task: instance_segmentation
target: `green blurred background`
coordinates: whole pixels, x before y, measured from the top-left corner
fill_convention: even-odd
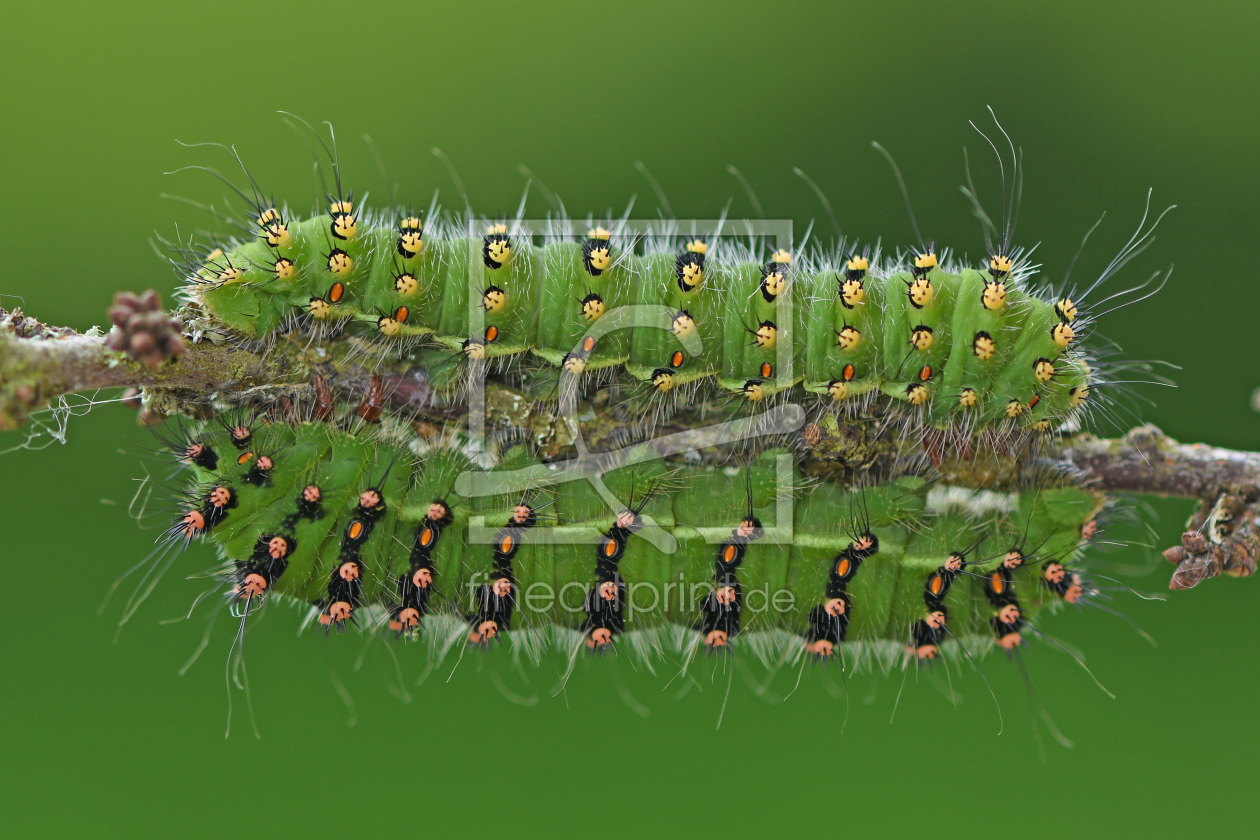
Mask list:
[[[207,217],[161,193],[220,203],[227,191],[203,173],[161,174],[193,162],[230,168],[217,150],[179,148],[178,140],[233,142],[267,189],[303,208],[313,195],[310,152],[274,111],[335,122],[349,185],[385,194],[363,133],[371,134],[402,197],[424,205],[435,187],[455,197],[431,145],[449,153],[481,212],[512,212],[524,183],[516,167],[525,162],[577,213],[621,207],[636,192],[642,216],[656,208],[633,161],[648,163],[680,216],[712,216],[733,195],[736,216],[750,211],[726,164],[742,168],[771,217],[822,217],[814,198],[790,170],[800,165],[831,195],[848,234],[908,246],[912,236],[888,168],[868,144],[877,138],[900,160],[926,234],[976,256],[983,245],[959,190],[964,143],[993,204],[993,160],[966,120],[986,125],[991,104],[1026,154],[1027,184],[1019,238],[1058,276],[1090,223],[1109,211],[1077,271],[1097,273],[1136,225],[1148,186],[1158,206],[1179,204],[1124,281],[1176,263],[1171,284],[1157,298],[1109,317],[1102,330],[1132,357],[1176,361],[1179,390],[1144,389],[1158,404],[1141,412],[1177,438],[1260,448],[1260,419],[1248,405],[1260,378],[1253,330],[1260,296],[1254,275],[1260,117],[1260,5],[1150,2],[725,3],[411,3],[15,4],[4,11],[0,216],[5,248],[0,293],[20,295],[29,313],[82,329],[99,322],[115,288],[173,290],[175,279],[149,242],[208,225]],[[179,837],[338,835],[670,836],[707,831],[740,837],[802,832],[948,836],[988,829],[1023,836],[1251,834],[1260,812],[1253,792],[1260,582],[1219,580],[1161,603],[1121,596],[1117,605],[1158,639],[1154,650],[1117,618],[1094,611],[1057,617],[1048,629],[1081,649],[1118,700],[1109,700],[1068,657],[1040,643],[1025,655],[1037,692],[1076,747],[1038,758],[1019,670],[999,656],[984,663],[1007,720],[999,738],[992,703],[974,673],[955,680],[965,699],[955,711],[931,678],[910,679],[890,726],[898,680],[852,679],[850,720],[822,677],[810,672],[786,704],[764,703],[736,678],[721,731],[715,731],[724,679],[677,700],[658,680],[611,661],[580,667],[564,697],[468,659],[448,683],[443,670],[401,703],[378,644],[355,673],[358,638],[294,638],[296,616],[275,610],[249,634],[249,663],[262,741],[251,737],[238,697],[236,733],[224,741],[226,619],[187,676],[175,674],[201,638],[204,614],[174,625],[201,587],[173,572],[116,640],[117,600],[102,618],[94,612],[111,581],[153,541],[126,514],[150,439],[129,410],[109,405],[70,423],[68,445],[0,457],[1,551],[10,575],[4,611],[0,828],[6,836]],[[1111,557],[1139,587],[1162,592],[1171,567],[1138,546]],[[1159,502],[1153,544],[1172,544],[1190,506]],[[517,706],[495,688],[500,677],[538,704]],[[183,573],[205,567],[211,552],[203,546],[179,563]],[[335,673],[357,704],[354,726],[332,682]],[[619,684],[651,711],[643,719],[620,696]],[[403,649],[408,684],[420,669]]]

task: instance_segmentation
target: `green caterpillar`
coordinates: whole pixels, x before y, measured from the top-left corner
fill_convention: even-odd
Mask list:
[[[622,635],[673,627],[688,644],[724,649],[746,638],[788,640],[792,650],[827,657],[845,641],[911,650],[923,659],[934,658],[947,631],[959,639],[991,638],[1008,649],[1019,643],[1021,629],[1050,604],[1079,600],[1092,590],[1071,566],[1104,501],[1097,493],[1065,485],[1007,494],[950,491],[910,475],[857,489],[823,481],[807,486],[790,455],[765,451],[743,468],[691,467],[625,457],[627,463],[600,476],[619,507],[577,483],[547,484],[548,470],[522,445],[506,447],[492,472],[476,471],[461,447],[451,440],[421,442],[387,420],[375,434],[320,420],[287,424],[213,421],[186,429],[173,446],[194,479],[167,538],[174,546],[207,536],[227,559],[222,574],[229,599],[251,606],[277,597],[310,605],[312,617],[325,627],[382,626],[402,636],[461,627],[471,645],[557,628],[597,650],[616,645]]]
[[[533,355],[574,378],[617,367],[660,392],[704,381],[756,403],[799,386],[831,403],[863,406],[880,396],[935,428],[1054,430],[1073,418],[1090,394],[1092,367],[1076,345],[1078,309],[1070,298],[1044,299],[1005,252],[994,253],[983,270],[946,264],[928,248],[905,264],[882,263],[868,252],[835,256],[816,251],[795,257],[782,248],[766,255],[714,236],[682,240],[661,224],[639,238],[620,225],[592,228],[584,238],[551,234],[542,245],[522,225],[490,224],[482,236],[432,210],[426,224],[416,215],[375,214],[335,197],[327,215],[298,220],[285,211],[259,205],[250,226],[257,236],[215,250],[192,268],[185,292],[221,328],[255,339],[295,329],[318,332],[343,328],[400,347],[423,340],[475,360]]]
[[[932,660],[948,645],[1015,649],[1044,612],[1104,597],[1077,565],[1107,500],[1061,475],[1007,494],[935,486],[908,457],[859,482],[809,478],[793,455],[746,440],[773,431],[754,424],[737,432],[740,468],[669,461],[649,442],[590,454],[576,425],[566,433],[579,455],[573,463],[546,463],[519,440],[488,459],[482,449],[487,401],[469,390],[467,438],[386,410],[382,375],[356,412],[337,405],[323,375],[375,355],[375,370],[436,368],[514,371],[526,402],[555,383],[572,395],[609,381],[638,382],[649,406],[664,393],[692,397],[701,416],[722,401],[741,407],[812,394],[824,412],[840,410],[895,453],[922,446],[939,466],[943,440],[957,440],[963,460],[976,450],[967,435],[989,432],[1000,455],[1028,453],[1001,438],[1074,429],[1093,387],[1111,384],[1109,369],[1078,345],[1094,323],[1080,303],[1150,240],[1145,218],[1120,254],[1086,289],[1034,283],[1026,252],[1011,245],[1012,207],[1004,206],[1002,230],[981,268],[968,267],[923,244],[906,258],[882,259],[877,249],[807,247],[771,225],[736,224],[629,221],[588,222],[582,234],[563,215],[540,226],[522,219],[476,223],[472,213],[372,211],[343,191],[334,153],[329,152],[338,180],[326,214],[302,219],[253,190],[243,236],[205,253],[188,250],[185,325],[195,339],[216,335],[269,353],[275,345],[297,353],[313,379],[314,408],[294,413],[300,381],[203,406],[173,445],[192,478],[158,558],[201,538],[218,546],[224,595],[244,615],[276,599],[306,606],[308,623],[342,631],[348,625],[431,642],[438,650],[506,642],[537,655],[549,643],[571,656],[580,650],[751,651],[764,662],[845,654]],[[562,397],[558,419],[536,438],[541,444],[570,419]],[[842,469],[869,469],[864,443]],[[597,420],[605,402],[597,395],[582,408]],[[573,472],[572,464],[597,461],[601,473]],[[884,423],[882,408],[899,412],[902,423]]]

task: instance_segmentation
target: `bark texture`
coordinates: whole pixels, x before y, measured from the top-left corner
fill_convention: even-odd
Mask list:
[[[916,457],[931,465],[945,484],[996,489],[1014,487],[1035,469],[1071,475],[1074,481],[1100,490],[1197,499],[1201,504],[1178,545],[1163,552],[1176,567],[1170,588],[1186,590],[1215,575],[1251,576],[1260,555],[1260,454],[1178,442],[1148,424],[1114,440],[1080,434],[1050,441],[1022,440],[1017,451],[1008,450],[1002,441],[980,439],[946,447],[932,433],[906,441],[871,431],[878,424],[849,422],[834,418],[804,425],[798,408],[780,406],[768,431],[797,448],[807,472],[839,478]],[[382,360],[346,339],[330,349],[297,342],[261,353],[249,347],[208,340],[186,341],[181,354],[155,366],[111,349],[105,333],[48,326],[20,312],[0,309],[0,430],[14,430],[62,395],[104,389],[144,389],[143,423],[159,421],[164,413],[214,402],[276,404],[288,410],[303,397],[316,401],[315,384],[341,394],[365,394],[374,379],[382,380],[389,404],[415,415],[417,424],[461,421],[467,409],[431,386],[426,370],[404,359]],[[568,417],[558,416],[555,406],[498,381],[487,384],[484,406],[489,424],[530,428],[545,458],[570,458],[583,447],[622,443],[642,436],[642,425],[604,409],[599,391]],[[651,431],[657,436],[685,432],[691,449],[722,447],[730,436],[702,414],[687,409]]]

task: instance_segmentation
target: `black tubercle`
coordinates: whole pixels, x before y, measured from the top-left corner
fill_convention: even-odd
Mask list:
[[[192,456],[189,460],[195,465],[203,469],[210,471],[216,470],[218,462],[218,455],[210,446],[202,444],[195,444],[200,447],[198,453]]]
[[[325,513],[321,500],[310,501],[304,496],[305,490],[298,494],[296,510],[285,517],[282,525],[287,529],[292,529],[302,520],[315,521],[324,517]]]
[[[583,605],[586,616],[582,629],[592,648],[595,644],[593,634],[598,630],[608,631],[608,640],[624,631],[624,617],[626,594],[626,585],[619,572],[619,562],[624,555],[630,538],[643,525],[639,512],[650,496],[650,492],[642,500],[639,507],[629,511],[630,520],[627,526],[618,525],[620,518],[605,532],[595,548],[594,585],[587,592]]]
[[[229,487],[216,487],[207,493],[200,508],[201,513],[205,522],[205,529],[207,533],[227,517],[229,511],[237,506],[238,501],[236,492]],[[221,505],[214,505],[213,494],[221,489],[227,492],[227,502]]]
[[[817,605],[812,608],[808,616],[809,626],[807,636],[808,642],[827,641],[834,645],[845,641],[853,603],[846,595],[845,599],[845,610],[841,613],[834,615],[828,613],[824,605]]]
[[[832,560],[825,591],[826,603],[814,606],[809,615],[809,628],[806,635],[808,643],[825,641],[836,644],[844,641],[853,610],[853,600],[846,589],[865,560],[879,552],[879,539],[867,528],[860,535],[858,540],[852,542]],[[839,600],[842,611],[827,611],[828,603]],[[868,547],[860,547],[857,541],[869,542]]]
[[[247,576],[254,574],[260,575],[265,581],[268,592],[287,567],[289,558],[297,548],[297,542],[292,536],[285,534],[264,533],[258,536],[248,561],[237,561],[235,577],[239,583],[244,581]],[[277,557],[273,555],[271,548],[272,541],[278,538],[284,541],[285,550],[283,556]]]
[[[515,601],[516,585],[512,562],[520,546],[523,535],[537,523],[537,516],[531,508],[524,520],[519,522],[513,514],[496,534],[490,581],[479,586],[474,597],[474,612],[466,617],[474,631],[486,622],[494,622],[499,632],[509,630]],[[496,592],[496,585],[501,581],[507,581],[507,592],[502,595]],[[416,550],[413,546],[413,558],[417,557]]]
[[[582,627],[582,632],[590,638],[594,630],[606,630],[612,637],[624,633],[624,619],[626,596],[626,584],[617,576],[613,579],[598,583],[587,591],[582,608],[587,615]],[[604,597],[607,592],[613,593],[611,598]]]
[[[1000,566],[986,577],[985,592],[992,606],[999,609],[1004,606],[1011,604],[1018,604],[1012,585],[1012,577],[1009,570]]]
[[[700,602],[701,618],[700,632],[707,639],[710,633],[717,631],[724,633],[728,640],[739,634],[743,602],[743,594],[741,585],[735,575],[731,574],[715,580],[716,588],[703,596]],[[724,604],[718,597],[718,591],[725,588],[733,589],[733,598]]]
[[[986,577],[985,591],[991,606],[995,612],[989,623],[999,640],[1008,635],[1020,633],[1024,625],[1019,602],[1012,585],[1012,575],[1008,569],[1000,566]],[[1005,607],[1015,607],[1015,617],[1013,621],[1003,621],[1002,616]]]
[[[270,486],[273,466],[268,466],[264,468],[260,465],[260,461],[269,464],[273,463],[270,458],[256,458],[251,461],[250,469],[242,479],[245,483],[260,487]]]
[[[943,566],[936,569],[925,582],[923,596],[925,605],[929,611],[944,610],[944,600],[958,573],[950,571]]]
[[[945,622],[948,616],[944,605],[940,605],[932,612],[940,612],[943,617],[937,626],[933,626],[925,620],[921,619],[915,623],[912,631],[915,647],[939,646],[946,637]]]
[[[707,644],[711,633],[718,631],[726,635],[723,645],[739,633],[743,601],[742,587],[739,582],[737,572],[743,561],[749,545],[765,535],[761,521],[752,515],[752,505],[750,493],[748,515],[731,533],[730,538],[719,545],[716,553],[714,576],[714,588],[700,600],[699,607],[701,613],[700,630]],[[719,595],[729,589],[729,597]]]
[[[499,567],[492,571],[492,583],[484,583],[479,586],[475,596],[474,613],[467,617],[470,625],[474,630],[486,622],[494,622],[499,632],[509,630],[513,611],[516,584],[510,568]],[[505,578],[508,582],[510,590],[504,595],[500,595],[495,592],[494,583]]]

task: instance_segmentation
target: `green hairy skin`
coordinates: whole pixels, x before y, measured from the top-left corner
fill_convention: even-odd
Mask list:
[[[502,447],[493,470],[476,472],[457,438],[419,443],[396,428],[353,432],[332,422],[251,423],[246,441],[232,439],[243,427],[212,422],[187,429],[180,441],[191,476],[188,512],[179,517],[170,538],[178,542],[207,535],[228,562],[221,572],[233,598],[298,600],[329,624],[343,624],[328,615],[339,568],[346,562],[346,534],[365,518],[361,493],[378,492],[382,503],[355,557],[360,590],[347,600],[348,619],[366,627],[387,623],[409,635],[423,632],[431,614],[476,623],[475,591],[502,571],[492,558],[518,505],[529,505],[536,524],[513,535],[521,545],[510,560],[513,613],[497,631],[528,632],[551,626],[590,631],[582,600],[596,581],[596,558],[619,512],[582,481],[548,482],[549,472],[524,444]],[[1025,555],[1010,577],[1026,622],[1062,599],[1043,577],[1050,562],[1072,565],[1104,500],[1101,495],[1067,485],[1001,495],[943,488],[912,475],[856,487],[803,478],[790,453],[765,451],[745,466],[680,466],[655,460],[636,464],[634,446],[622,455],[627,464],[601,476],[608,490],[643,519],[645,527],[627,539],[617,574],[630,589],[623,629],[630,632],[670,625],[698,634],[704,624],[700,600],[715,588],[715,559],[750,510],[765,534],[749,542],[737,575],[745,600],[742,635],[783,631],[806,639],[810,610],[826,600],[829,569],[866,532],[878,538],[878,550],[864,561],[849,586],[849,641],[909,645],[912,626],[925,615],[924,584],[952,553],[969,553],[968,571],[948,591],[949,628],[956,638],[991,637],[995,608],[985,590],[986,574],[1000,567],[1013,548]],[[435,502],[450,510],[422,564],[431,571],[431,593],[416,625],[399,626],[400,580],[416,570],[416,546]],[[288,541],[284,567],[260,590],[246,592],[247,577],[259,571],[259,547],[278,536]],[[524,482],[525,491],[485,494],[504,478]],[[232,501],[215,514],[211,499],[227,490]],[[311,486],[319,489],[319,504],[302,506]],[[203,527],[188,526],[197,511],[204,512]]]
[[[511,225],[489,225],[481,237],[468,237],[467,227],[432,213],[424,230],[418,217],[374,212],[335,201],[330,215],[297,220],[268,207],[255,219],[256,238],[217,249],[191,271],[187,295],[224,328],[250,338],[265,338],[295,330],[322,336],[344,331],[377,340],[386,351],[427,343],[473,359],[529,356],[577,377],[616,367],[659,391],[701,382],[756,402],[798,386],[836,404],[882,397],[932,426],[1050,431],[1073,416],[1088,394],[1091,367],[1073,342],[1075,309],[1047,299],[1000,254],[985,271],[951,265],[943,268],[929,251],[906,266],[853,255],[758,253],[724,239],[686,239],[661,230],[640,238],[618,229],[533,237]]]

